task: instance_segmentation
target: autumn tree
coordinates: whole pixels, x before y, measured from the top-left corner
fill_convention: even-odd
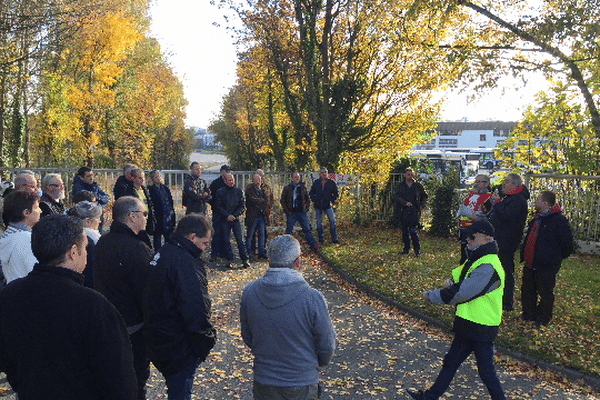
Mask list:
[[[123,70],[121,64],[141,36],[133,19],[118,12],[94,16],[79,21],[83,26],[70,40],[69,46],[65,48],[61,54],[63,61],[62,68],[53,73],[47,73],[46,78],[56,86],[49,88],[59,90],[55,98],[58,103],[50,103],[51,97],[46,98],[43,107],[44,126],[51,141],[68,141],[72,159],[84,161],[86,165],[93,166],[95,149],[99,142],[100,132],[103,127],[103,119],[108,109],[113,106],[116,92],[112,89]],[[47,147],[49,142],[40,137],[41,148]],[[60,107],[61,102],[67,107]],[[56,157],[64,157],[62,153]]]
[[[473,24],[474,37],[481,33],[485,40],[474,44],[471,55],[473,59],[481,61],[481,67],[476,71],[486,78],[490,76],[490,67],[494,66],[493,76],[508,70],[513,73],[518,74],[523,71],[540,71],[550,80],[561,80],[569,90],[578,91],[578,99],[585,104],[587,116],[596,136],[600,139],[600,118],[598,107],[600,84],[597,78],[600,68],[600,47],[598,43],[598,26],[600,26],[600,5],[599,1],[577,0],[540,1],[530,4],[518,1],[488,3],[484,6],[463,0],[458,0],[458,4],[485,18],[489,23]]]
[[[441,10],[419,13],[412,12],[410,2],[365,1],[252,1],[245,10],[234,6],[247,27],[242,36],[245,40],[263,48],[269,52],[272,69],[276,72],[277,83],[281,88],[287,116],[294,131],[295,147],[308,151],[307,160],[326,165],[334,170],[344,163],[343,156],[380,154],[393,148],[394,157],[413,146],[433,124],[437,116],[438,105],[432,100],[432,93],[442,88],[455,78],[454,64],[438,44],[452,32],[446,21],[452,17],[459,24],[461,15],[449,15]]]
[[[126,10],[130,13],[143,13],[145,9],[145,0],[134,0],[126,2],[119,0],[100,0],[92,2],[80,0],[67,0],[50,2],[38,0],[7,0],[0,3],[0,118],[6,121],[8,105],[15,99],[19,101],[24,122],[23,139],[23,158],[25,165],[29,165],[29,150],[31,123],[41,126],[30,117],[38,112],[43,95],[42,88],[45,71],[54,71],[60,55],[72,38],[83,26],[82,19],[103,15],[110,10]],[[4,125],[0,125],[0,154],[5,141]]]
[[[600,170],[600,149],[599,142],[591,125],[586,118],[581,105],[574,101],[575,95],[566,86],[559,82],[548,93],[540,92],[537,97],[536,106],[530,106],[524,115],[524,119],[516,125],[510,136],[499,145],[496,151],[498,158],[502,159],[504,165],[512,169],[519,169],[538,172],[547,171],[569,174],[581,175],[598,174]]]

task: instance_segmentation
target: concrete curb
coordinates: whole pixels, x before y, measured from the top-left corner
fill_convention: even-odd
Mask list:
[[[443,329],[450,332],[451,328],[446,324],[441,321],[413,309],[401,303],[382,294],[360,282],[344,271],[320,251],[319,252],[320,256],[330,267],[336,274],[362,291],[379,300],[393,307],[414,317],[422,320],[433,326]],[[534,358],[534,357],[500,346],[496,346],[497,351],[512,358],[525,362],[543,369],[550,370],[561,374],[571,381],[582,381],[596,390],[600,391],[600,379],[583,373],[574,369],[558,365]]]

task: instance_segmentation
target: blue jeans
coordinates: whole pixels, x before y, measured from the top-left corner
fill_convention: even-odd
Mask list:
[[[316,244],[314,237],[311,230],[307,213],[301,212],[292,212],[286,216],[286,220],[287,224],[285,234],[292,234],[294,226],[297,222],[300,224],[306,240],[310,248],[313,249],[315,248]]]
[[[442,396],[449,386],[457,370],[464,360],[473,352],[476,358],[478,371],[480,377],[486,386],[490,395],[493,400],[505,400],[505,396],[499,380],[496,374],[493,358],[494,352],[494,346],[493,342],[486,342],[473,340],[455,335],[454,339],[448,352],[444,358],[442,369],[435,382],[432,387],[425,392],[423,398],[427,400],[434,400]]]
[[[237,220],[231,221],[223,220],[221,224],[221,248],[226,258],[230,263],[233,259],[233,254],[231,246],[230,236],[232,229],[236,240],[240,257],[243,262],[248,261],[248,256],[246,252],[246,246],[242,234],[242,230],[241,225],[239,219],[235,219]],[[263,233],[264,235],[264,228]]]
[[[195,359],[182,370],[175,374],[171,375],[165,377],[167,387],[168,399],[171,400],[190,400],[191,396],[194,376],[200,361],[199,359]]]
[[[409,227],[402,224],[402,239],[404,246],[403,252],[408,253],[410,248],[411,239],[413,244],[415,254],[420,254],[420,243],[417,230],[417,227]]]
[[[331,238],[332,242],[336,242],[338,240],[336,230],[335,218],[334,213],[331,207],[327,209],[322,210],[315,208],[315,212],[317,227],[318,238],[319,242],[324,242],[323,231],[323,227],[322,223],[323,213],[325,213],[329,221],[329,225]]]
[[[246,239],[246,250],[247,254],[251,254],[251,250],[252,238],[255,232],[257,233],[258,246],[257,251],[259,256],[263,256],[266,254],[265,245],[265,220],[263,216],[259,216],[254,218],[252,226],[248,229]]]

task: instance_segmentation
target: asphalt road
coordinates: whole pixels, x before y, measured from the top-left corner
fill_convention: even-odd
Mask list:
[[[407,399],[403,389],[410,387],[427,387],[433,383],[441,367],[442,359],[449,347],[451,335],[362,294],[338,279],[321,260],[305,249],[304,276],[310,285],[322,291],[328,301],[338,340],[336,354],[332,363],[321,370],[321,382],[324,389],[321,399]],[[208,360],[201,365],[196,376],[193,399],[252,399],[252,355],[241,340],[238,322],[239,299],[244,285],[263,274],[267,264],[254,262],[249,270],[226,270],[214,264],[209,265],[209,276],[213,301],[213,316],[219,331],[219,340]],[[508,399],[600,399],[597,393],[592,393],[588,387],[565,381],[558,375],[540,370],[501,354],[498,360],[499,376]],[[474,358],[470,357],[460,368],[444,399],[485,399],[490,397],[478,376]],[[163,378],[154,370],[149,398],[166,397]]]

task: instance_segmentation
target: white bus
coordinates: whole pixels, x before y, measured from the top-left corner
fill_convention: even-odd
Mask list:
[[[460,176],[460,181],[464,182],[470,177],[477,175],[479,168],[479,164],[480,154],[476,152],[436,150],[416,150],[410,153],[410,157],[424,160],[428,160],[432,168],[434,173],[440,174],[444,172],[449,168],[454,167],[458,169]]]

